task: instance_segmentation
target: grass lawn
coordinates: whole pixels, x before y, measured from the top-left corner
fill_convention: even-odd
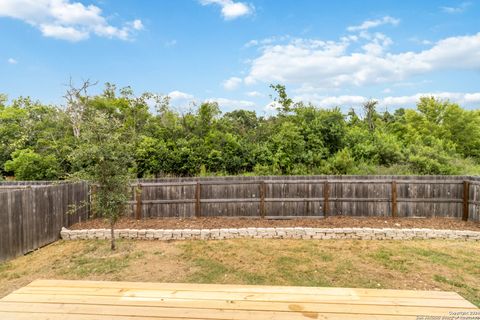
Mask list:
[[[186,241],[172,242],[119,240],[117,252],[110,252],[108,241],[60,241],[27,255],[0,265],[0,297],[38,278],[168,282],[183,282],[317,286],[440,290],[455,291],[476,305],[480,307],[480,243],[457,241],[433,240],[403,241],[374,241],[324,240],[320,241],[255,239],[239,239],[220,241]]]

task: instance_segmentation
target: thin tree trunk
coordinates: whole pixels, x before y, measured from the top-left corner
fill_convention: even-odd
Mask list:
[[[110,222],[111,232],[111,249],[113,252],[116,248],[114,233],[114,223],[113,218]]]

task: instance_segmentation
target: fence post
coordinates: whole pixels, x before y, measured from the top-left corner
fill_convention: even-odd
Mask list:
[[[136,189],[136,218],[137,220],[141,220],[142,216],[142,185],[139,183]]]
[[[324,184],[324,202],[323,209],[324,217],[328,217],[327,216],[329,213],[329,202],[330,186],[327,179]]]
[[[94,210],[94,206],[91,205],[95,202],[95,199],[97,191],[97,186],[96,184],[92,184],[90,190],[90,197],[89,201],[90,209],[90,216],[96,216],[96,212]]]
[[[201,204],[200,200],[201,190],[201,185],[199,181],[198,180],[196,184],[195,195],[195,217],[201,217]]]
[[[392,181],[391,186],[391,197],[392,195],[391,204],[391,210],[392,218],[396,218],[397,216],[397,186],[396,181]]]
[[[89,190],[89,186],[87,182],[82,182],[82,186],[84,187],[84,191],[86,196],[85,205],[83,208],[82,212],[85,212],[85,214],[81,214],[85,216],[85,220],[89,220],[91,216],[91,200],[92,199],[88,198]],[[67,192],[67,203],[68,201],[68,190]]]
[[[469,211],[469,196],[470,182],[468,181],[463,181],[463,211],[462,220],[464,221],[468,221]]]
[[[262,218],[265,218],[265,202],[266,186],[264,181],[261,181],[259,186],[260,200],[260,214]]]

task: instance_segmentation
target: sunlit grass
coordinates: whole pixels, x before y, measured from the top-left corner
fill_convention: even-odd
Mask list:
[[[168,282],[219,283],[273,285],[322,286],[438,290],[455,291],[480,307],[480,254],[480,243],[460,241],[424,240],[412,241],[304,240],[238,239],[221,241],[184,241],[172,242],[119,240],[117,251],[110,251],[108,241],[80,241],[58,242],[27,255],[0,265],[0,296],[5,294],[38,278]]]

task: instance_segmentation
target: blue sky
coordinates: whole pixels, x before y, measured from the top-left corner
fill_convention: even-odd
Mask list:
[[[60,104],[69,78],[78,83],[86,78],[101,83],[94,91],[100,91],[104,82],[112,82],[121,87],[129,85],[138,93],[149,91],[170,96],[173,105],[180,109],[205,100],[218,101],[224,111],[240,108],[256,110],[259,114],[271,111],[269,83],[285,84],[290,95],[298,100],[309,101],[321,107],[340,105],[345,108],[354,107],[371,98],[378,99],[382,108],[412,107],[420,95],[431,94],[457,102],[468,108],[480,108],[480,1],[328,1],[306,0],[287,1],[269,0],[163,0],[0,0],[0,90],[11,98],[28,95],[43,102]]]

